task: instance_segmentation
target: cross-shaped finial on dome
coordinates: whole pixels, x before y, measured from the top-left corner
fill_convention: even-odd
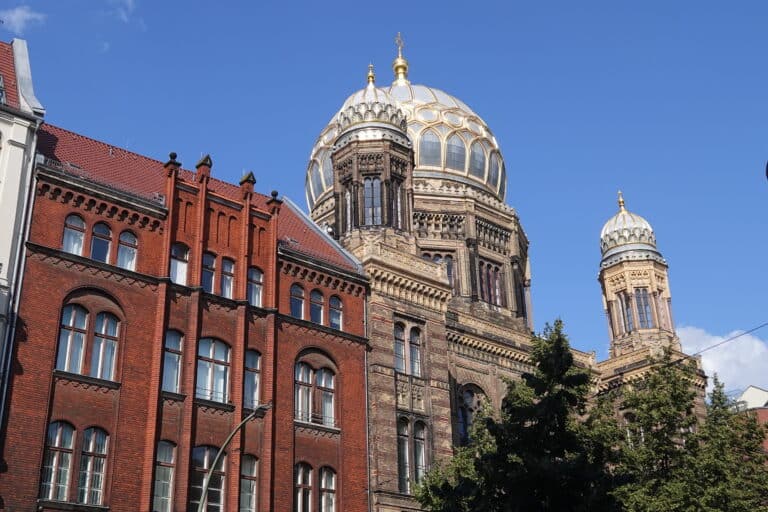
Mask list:
[[[405,44],[400,32],[398,32],[395,41],[398,51],[398,55],[393,62],[393,70],[395,74],[395,84],[407,84],[408,82],[407,78],[408,74],[408,62],[403,56],[402,50]]]

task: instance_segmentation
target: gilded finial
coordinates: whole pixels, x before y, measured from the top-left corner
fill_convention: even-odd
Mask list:
[[[374,67],[372,63],[368,65],[368,69],[367,80],[368,84],[374,84],[375,82],[375,78]]]
[[[625,207],[625,203],[622,192],[619,189],[618,194],[618,204],[621,212],[625,212],[626,211]]]
[[[408,83],[407,77],[408,75],[408,62],[403,56],[402,50],[405,44],[400,32],[398,32],[395,39],[395,43],[398,49],[398,55],[393,62],[393,70],[395,74],[395,83],[406,84]]]

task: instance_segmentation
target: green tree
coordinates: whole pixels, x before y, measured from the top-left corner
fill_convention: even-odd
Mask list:
[[[690,461],[690,450],[696,418],[694,414],[694,397],[693,380],[697,374],[694,360],[673,360],[669,350],[664,355],[648,373],[640,380],[624,385],[622,408],[628,411],[623,417],[626,435],[621,444],[620,462],[615,468],[619,484],[614,494],[627,512],[644,512],[692,510],[686,468]]]
[[[691,463],[689,467],[688,483],[695,510],[705,512],[768,512],[768,460],[762,446],[766,433],[753,414],[748,411],[739,412],[725,394],[723,384],[714,376],[714,385],[707,407],[707,416],[696,437],[697,443],[691,447]]]
[[[451,463],[431,474],[417,495],[424,507],[434,512],[464,512],[468,511],[505,512],[607,510],[610,504],[606,490],[609,479],[605,469],[611,452],[611,428],[604,414],[585,417],[591,375],[576,367],[561,320],[557,320],[553,326],[547,326],[542,335],[533,339],[532,361],[535,371],[523,375],[520,381],[509,382],[498,420],[488,416],[484,421],[488,436],[472,442],[466,450],[460,449]],[[607,409],[601,406],[594,409],[602,414]]]

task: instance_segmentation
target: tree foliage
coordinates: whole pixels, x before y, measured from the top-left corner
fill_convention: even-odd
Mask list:
[[[547,326],[542,336],[534,338],[532,356],[534,372],[523,374],[520,381],[509,382],[498,420],[486,416],[483,436],[473,440],[466,449],[460,449],[451,464],[432,473],[417,494],[423,506],[432,511],[449,512],[477,511],[502,512],[581,510],[594,510],[607,499],[605,489],[607,456],[610,452],[600,439],[610,430],[599,426],[605,424],[595,416],[583,421],[586,410],[590,377],[587,372],[576,367],[562,324],[558,319],[553,326]],[[600,435],[594,435],[589,427],[590,421]]]

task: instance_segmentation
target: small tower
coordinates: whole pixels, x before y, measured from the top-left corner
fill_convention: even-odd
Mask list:
[[[369,65],[366,87],[349,99],[337,118],[338,132],[331,154],[333,165],[335,210],[331,224],[337,237],[342,238],[357,230],[364,229],[391,228],[398,231],[409,232],[411,228],[410,188],[413,165],[413,148],[406,131],[407,127],[405,115],[394,100],[383,90],[376,87],[373,66]]]
[[[610,358],[617,357],[646,348],[659,348],[668,347],[679,352],[682,348],[675,333],[671,307],[671,298],[668,279],[668,265],[658,250],[652,227],[643,217],[627,211],[621,191],[618,196],[619,212],[606,222],[601,232],[601,250],[602,256],[598,279],[602,287],[603,303],[608,318],[610,341]]]

